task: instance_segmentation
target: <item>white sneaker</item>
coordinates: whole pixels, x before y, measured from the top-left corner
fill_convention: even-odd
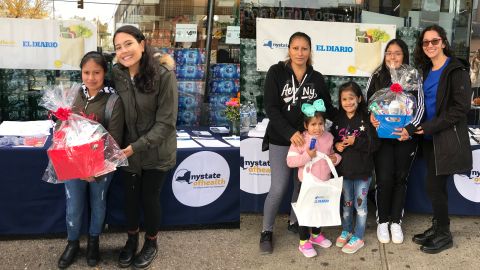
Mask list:
[[[378,224],[377,229],[377,237],[380,243],[389,243],[390,241],[390,236],[388,226],[388,222],[384,223],[382,223]]]
[[[392,223],[390,227],[392,239],[392,242],[396,244],[399,244],[403,242],[403,234],[402,229],[400,224],[396,223]]]

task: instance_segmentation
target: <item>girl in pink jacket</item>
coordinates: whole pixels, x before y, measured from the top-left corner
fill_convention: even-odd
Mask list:
[[[290,167],[298,167],[298,178],[301,183],[303,176],[303,170],[305,165],[313,159],[317,155],[317,151],[327,155],[332,161],[335,166],[341,161],[341,156],[335,153],[333,149],[333,135],[325,130],[325,118],[323,114],[326,110],[322,99],[318,99],[312,104],[302,104],[302,111],[305,116],[304,125],[306,130],[302,134],[305,143],[301,146],[291,144],[287,157],[287,165]],[[322,234],[320,228],[311,228],[311,235],[309,235],[309,227],[303,226],[299,226],[300,244],[298,250],[306,257],[313,257],[318,255],[312,245],[318,245],[324,248],[330,247],[332,243]],[[317,181],[328,181],[331,177],[331,172],[326,160],[321,159],[312,165],[310,173],[314,176]]]

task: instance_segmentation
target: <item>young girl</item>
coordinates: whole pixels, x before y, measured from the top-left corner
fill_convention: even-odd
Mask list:
[[[325,118],[324,114],[326,110],[322,99],[318,99],[312,104],[302,104],[302,111],[305,115],[304,120],[304,125],[306,130],[302,134],[303,139],[306,143],[302,146],[296,146],[292,144],[289,149],[287,157],[287,165],[292,168],[298,166],[298,178],[301,183],[303,176],[303,167],[317,155],[317,151],[326,154],[336,166],[340,162],[341,156],[333,152],[333,136],[329,132],[325,131]],[[312,244],[327,248],[331,246],[331,241],[325,238],[321,232],[320,228],[311,228],[312,233],[309,237],[309,227],[299,226],[300,244],[298,249],[306,257],[315,257],[317,254]],[[311,172],[319,181],[325,181],[331,178],[329,166],[325,160],[321,159],[313,164],[311,168]],[[312,148],[310,146],[312,139],[316,139],[316,141]]]
[[[336,241],[336,246],[341,247],[343,252],[348,253],[354,253],[364,246],[364,235],[367,216],[367,196],[370,184],[372,171],[374,166],[372,154],[375,147],[376,132],[368,132],[373,129],[368,119],[366,104],[359,86],[354,82],[348,82],[339,87],[339,99],[340,107],[339,114],[334,121],[331,129],[335,142],[335,149],[342,155],[342,161],[337,167],[338,174],[343,176],[343,206],[342,225],[343,229],[341,234]],[[356,208],[355,227],[353,229],[353,208]]]

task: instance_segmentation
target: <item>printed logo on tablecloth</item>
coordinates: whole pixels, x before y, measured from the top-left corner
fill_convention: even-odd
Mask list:
[[[461,195],[468,200],[475,202],[480,202],[480,150],[475,150],[472,152],[473,158],[473,168],[469,175],[459,174],[454,174],[454,180],[455,186]]]
[[[175,172],[172,182],[172,189],[175,196],[178,201],[185,205],[193,207],[201,207],[209,204],[217,200],[223,193],[227,187],[230,175],[230,170],[227,161],[220,155],[214,152],[206,151],[203,151],[192,154],[180,163]]]
[[[248,193],[257,194],[263,194],[269,192],[271,181],[271,171],[269,159],[269,151],[262,152],[262,139],[256,138],[249,138],[241,141],[240,154],[240,189]]]

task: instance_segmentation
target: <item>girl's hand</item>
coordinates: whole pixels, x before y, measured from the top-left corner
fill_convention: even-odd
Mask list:
[[[91,177],[81,178],[80,179],[88,182],[92,182],[96,180],[95,179],[92,175]]]
[[[339,152],[343,152],[345,148],[344,144],[342,143],[344,142],[337,142],[335,145],[336,150]]]
[[[303,146],[305,142],[302,134],[298,131],[294,133],[290,139],[291,143],[295,146],[297,147],[301,147]]]
[[[354,144],[355,140],[355,136],[351,135],[349,136],[347,136],[343,141],[343,143],[345,147],[350,146],[352,146]]]
[[[128,146],[124,149],[122,149],[123,153],[125,154],[127,158],[133,155],[134,153],[134,152],[131,145]]]
[[[373,112],[372,114],[371,112],[370,117],[370,121],[373,126],[377,129],[379,127],[380,123],[375,117]]]
[[[410,136],[408,132],[405,128],[395,128],[396,132],[393,132],[392,134],[400,136],[398,139],[400,141],[405,141],[410,139]]]
[[[423,135],[424,133],[424,131],[422,127],[420,125],[417,129],[417,131],[415,131],[415,134]]]
[[[334,165],[337,161],[337,158],[335,154],[330,154],[332,155],[328,155],[328,156],[331,160]]]
[[[307,149],[306,151],[312,159],[315,157],[316,157],[317,153],[316,154],[317,150],[315,149]]]

